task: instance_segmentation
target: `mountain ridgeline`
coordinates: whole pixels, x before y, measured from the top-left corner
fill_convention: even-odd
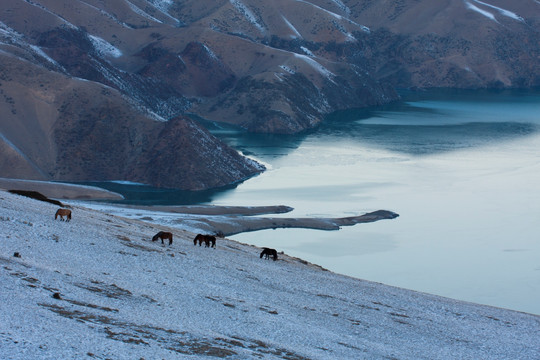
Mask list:
[[[340,109],[378,105],[397,100],[396,88],[526,88],[540,86],[540,3],[533,0],[446,1],[410,0],[379,2],[368,0],[278,0],[271,2],[260,0],[127,0],[33,0],[0,1],[0,177],[72,181],[99,180],[125,180],[165,187],[199,190],[235,183],[263,171],[264,167],[232,150],[185,115],[192,113],[208,120],[232,124],[252,132],[297,133],[317,126],[327,114]]]

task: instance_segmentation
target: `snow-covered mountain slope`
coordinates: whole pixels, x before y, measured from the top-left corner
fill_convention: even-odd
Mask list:
[[[193,246],[194,234],[179,227],[170,229],[175,235],[172,246],[151,241],[151,237],[165,226],[132,220],[73,205],[73,218],[69,223],[53,219],[57,206],[0,191],[0,359],[175,359],[179,358],[292,359],[540,359],[540,317],[512,311],[467,303],[373,283],[339,275],[283,254],[275,261],[259,259],[260,248],[218,238],[216,249]]]

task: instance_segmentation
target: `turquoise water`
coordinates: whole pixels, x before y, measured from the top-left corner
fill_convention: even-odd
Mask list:
[[[330,232],[301,229],[280,229],[241,234],[232,237],[240,241],[274,248],[318,264],[333,271],[369,280],[468,301],[540,314],[540,92],[470,92],[434,91],[422,93],[403,93],[403,101],[382,108],[346,111],[334,114],[316,131],[298,136],[278,136],[245,134],[222,128],[212,130],[234,147],[268,165],[268,171],[241,184],[234,189],[213,195],[210,203],[218,205],[262,205],[285,204],[295,208],[294,212],[280,216],[350,216],[380,209],[395,211],[401,215],[398,219],[347,227]]]
[[[132,203],[157,204],[275,205],[280,204],[295,207],[293,212],[276,216],[338,217],[356,215],[380,209],[391,210],[401,215],[397,219],[346,227],[338,231],[320,231],[304,229],[277,229],[234,235],[234,239],[259,246],[272,247],[343,274],[396,286],[468,301],[540,314],[540,91],[431,91],[403,93],[403,101],[374,109],[350,110],[332,114],[320,128],[305,134],[292,136],[247,134],[235,129],[207,123],[212,132],[240,151],[266,164],[268,171],[236,186],[196,194],[109,183],[108,188],[126,194]]]

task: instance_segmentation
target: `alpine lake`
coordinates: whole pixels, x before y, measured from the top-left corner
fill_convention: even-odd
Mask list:
[[[342,274],[395,286],[467,301],[532,313],[540,315],[540,90],[500,91],[431,90],[422,92],[402,91],[400,101],[389,105],[366,109],[354,109],[333,113],[315,130],[297,135],[252,134],[220,124],[205,123],[211,132],[242,153],[266,165],[266,172],[231,187],[195,193],[113,183],[99,185],[124,194],[127,203],[171,205],[200,204],[253,206],[264,205],[288,205],[295,209],[289,213],[269,216],[296,217],[346,217],[382,209],[399,213],[399,218],[341,228],[337,231],[302,229],[277,229],[243,233],[231,236],[235,240],[259,246],[271,247]]]

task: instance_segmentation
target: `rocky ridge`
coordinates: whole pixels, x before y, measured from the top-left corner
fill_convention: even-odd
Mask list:
[[[280,0],[270,3],[260,0],[167,1],[151,0],[114,1],[14,0],[0,3],[0,102],[0,137],[2,176],[52,180],[127,180],[188,189],[199,189],[236,182],[262,170],[241,156],[217,160],[226,146],[214,138],[208,139],[197,123],[176,128],[194,149],[205,149],[205,157],[177,156],[183,151],[168,134],[171,146],[158,145],[156,137],[164,128],[173,129],[162,122],[190,113],[209,120],[230,123],[252,132],[297,133],[317,126],[327,114],[339,109],[377,105],[397,99],[396,87],[450,87],[473,88],[500,87],[532,87],[540,85],[540,4],[534,1],[511,2],[507,0],[415,1],[376,2],[365,0],[326,1],[318,0],[302,1]],[[216,174],[192,181],[182,180],[183,174],[207,174],[215,170]],[[157,178],[156,174],[164,167],[174,165],[176,171],[169,170],[170,179]]]

